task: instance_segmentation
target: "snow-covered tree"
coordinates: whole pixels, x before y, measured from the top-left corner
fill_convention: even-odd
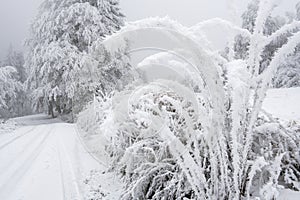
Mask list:
[[[25,71],[24,62],[24,57],[22,52],[15,51],[12,45],[9,46],[8,52],[4,61],[3,62],[2,66],[14,66],[16,69],[18,73],[18,78],[23,84],[27,78],[26,69]]]
[[[21,89],[21,83],[17,80],[15,79],[17,72],[16,68],[9,66],[5,66],[7,67],[0,67],[0,118],[9,117],[13,116],[14,114],[14,110],[13,110],[16,105],[13,103],[15,103],[17,98],[17,94]]]
[[[56,108],[59,113],[70,113],[78,100],[86,95],[78,92],[78,90],[84,91],[88,91],[89,85],[80,85],[81,72],[85,66],[84,62],[89,55],[88,51],[94,42],[101,38],[118,30],[123,24],[123,16],[120,12],[118,6],[118,1],[112,0],[87,0],[83,1],[79,0],[65,1],[51,0],[47,0],[41,5],[41,10],[31,28],[31,36],[27,41],[29,54],[27,55],[26,64],[29,71],[28,87],[33,91],[33,96],[36,108],[41,108],[45,110],[48,105],[50,114],[54,115],[52,108]]]
[[[24,65],[24,60],[23,53],[21,52],[15,51],[12,46],[11,44],[6,55],[6,56],[3,62],[3,66],[12,66],[16,71],[13,75],[13,79],[18,82],[20,86],[16,92],[16,97],[10,99],[7,111],[6,117],[11,117],[22,116],[26,114],[30,114],[31,112],[30,106],[29,97],[23,85],[27,78],[27,74]]]
[[[299,87],[300,85],[300,52],[299,50],[295,50],[280,66],[277,72],[276,76],[273,80],[273,83],[274,87],[280,88],[283,87]]]
[[[298,45],[296,49],[288,56],[286,60],[283,61],[278,69],[277,74],[274,78],[273,81],[273,86],[278,88],[281,87],[296,87],[300,86],[300,69],[299,65],[300,59],[300,45]],[[298,17],[299,15],[300,9],[299,11],[300,1],[296,6],[296,17],[293,19],[294,23],[300,23],[300,18]],[[298,27],[286,34],[281,37],[281,41],[285,41],[288,39],[285,39],[296,31],[299,31],[299,27]]]

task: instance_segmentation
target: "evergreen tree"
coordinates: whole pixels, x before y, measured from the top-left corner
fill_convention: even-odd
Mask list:
[[[273,83],[274,87],[280,88],[283,87],[299,87],[300,85],[300,51],[297,50],[284,61],[283,60],[283,64],[279,67],[277,74],[277,76],[273,79]]]
[[[22,84],[26,81],[27,77],[27,74],[24,65],[24,57],[22,52],[15,51],[12,45],[9,46],[8,52],[4,60],[2,65],[5,66],[9,66],[14,69],[9,73],[7,73],[7,76],[14,80],[17,84],[18,85],[17,90],[14,90],[15,94],[13,95],[7,96],[7,100],[6,107],[2,112],[5,112],[5,116],[7,117],[11,117],[22,116],[27,114],[31,114],[30,104],[27,92],[24,88],[24,84]]]
[[[23,83],[27,78],[26,71],[24,65],[24,57],[22,52],[15,51],[12,45],[10,45],[7,55],[3,63],[3,66],[12,66],[16,68],[18,76],[19,81]]]
[[[29,54],[27,55],[26,64],[29,70],[28,86],[33,92],[33,96],[36,108],[44,110],[48,105],[49,114],[53,115],[54,106],[58,112],[67,114],[71,112],[76,102],[82,98],[85,94],[78,93],[79,90],[88,90],[88,85],[81,85],[80,75],[86,63],[84,62],[89,55],[89,49],[95,41],[118,30],[123,24],[123,16],[118,7],[118,1],[114,0],[74,0],[68,1],[50,0],[46,0],[42,5],[37,18],[31,28],[31,36],[27,42],[29,49]]]
[[[9,117],[14,116],[14,109],[16,105],[13,103],[15,103],[17,98],[17,94],[21,89],[21,83],[17,80],[15,79],[17,72],[15,68],[11,66],[8,66],[4,67],[0,67],[0,118]]]

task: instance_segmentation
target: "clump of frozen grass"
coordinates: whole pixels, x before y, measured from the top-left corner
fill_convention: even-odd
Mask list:
[[[227,61],[206,50],[201,49],[202,46],[190,41],[191,34],[185,29],[180,26],[176,26],[173,21],[154,19],[142,21],[130,25],[130,35],[126,31],[126,27],[117,34],[111,36],[124,46],[128,41],[133,41],[148,30],[160,35],[168,35],[175,44],[183,44],[180,51],[188,65],[178,65],[178,60],[166,55],[152,57],[142,64],[151,68],[158,64],[155,59],[167,58],[176,63],[176,69],[180,69],[186,80],[178,83],[174,79],[168,80],[154,79],[148,82],[136,77],[136,81],[123,90],[115,93],[110,99],[112,103],[106,113],[101,111],[100,115],[103,120],[95,123],[104,131],[108,142],[104,149],[109,154],[112,168],[116,172],[121,175],[126,186],[121,199],[241,199],[253,197],[272,199],[278,197],[278,188],[284,186],[292,189],[299,190],[300,171],[299,166],[299,131],[295,130],[295,126],[285,127],[278,122],[262,114],[261,106],[273,76],[281,60],[294,50],[299,41],[300,33],[294,34],[283,47],[278,50],[267,68],[262,74],[258,74],[258,67],[262,45],[268,45],[261,42],[263,38],[262,27],[272,9],[267,0],[260,3],[264,7],[259,10],[259,15],[254,34],[250,35],[250,48],[248,60],[233,60]],[[95,120],[93,112],[88,112],[87,117],[81,121],[88,127],[89,119]],[[116,46],[116,40],[110,45],[109,38],[104,42],[110,49]],[[200,78],[190,77],[187,69],[195,73]],[[161,68],[171,63],[163,61]],[[188,68],[189,64],[197,68]],[[277,38],[273,34],[269,38]],[[282,30],[288,30],[284,26]],[[230,23],[225,24],[230,27]],[[187,95],[191,91],[192,95]]]

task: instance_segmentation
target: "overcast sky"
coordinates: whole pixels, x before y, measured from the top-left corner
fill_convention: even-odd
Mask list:
[[[121,9],[126,16],[128,21],[131,21],[151,16],[160,16],[162,17],[167,15],[172,18],[187,26],[191,26],[203,20],[215,17],[220,17],[226,19],[230,19],[230,14],[228,11],[228,2],[234,0],[121,0]],[[37,9],[42,0],[0,0],[0,58],[3,57],[10,43],[16,48],[21,48],[22,44],[28,33],[28,28],[31,21],[37,13]],[[297,0],[282,0],[282,6],[286,8],[291,9]],[[249,0],[236,0],[239,4],[239,15],[245,9],[246,5]]]

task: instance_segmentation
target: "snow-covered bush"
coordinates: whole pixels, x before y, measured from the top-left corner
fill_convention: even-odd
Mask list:
[[[110,96],[106,96],[101,98],[95,96],[93,101],[90,102],[83,111],[79,113],[77,121],[77,126],[81,129],[88,135],[92,135],[101,134],[98,129],[100,129],[99,124],[103,124],[109,113],[111,105],[111,98]]]
[[[91,119],[94,125],[99,126],[99,135],[106,140],[104,149],[110,157],[110,164],[113,170],[122,176],[126,186],[121,199],[239,199],[259,197],[265,199],[275,199],[280,186],[298,189],[299,175],[299,142],[298,131],[291,127],[284,127],[278,122],[264,117],[261,107],[273,77],[281,62],[294,51],[300,40],[300,32],[290,35],[287,41],[276,52],[264,70],[260,72],[260,61],[265,47],[281,35],[294,28],[294,24],[285,26],[269,36],[264,35],[264,25],[274,6],[267,0],[262,0],[259,4],[256,20],[253,26],[253,31],[240,30],[249,36],[248,52],[237,59],[230,55],[227,60],[205,48],[208,43],[201,34],[201,25],[194,29],[188,29],[167,18],[156,18],[143,20],[128,24],[117,33],[103,41],[103,45],[107,51],[113,54],[117,49],[127,49],[127,54],[149,50],[147,36],[163,42],[155,43],[155,47],[150,48],[159,52],[145,56],[134,68],[136,72],[133,81],[119,91],[115,91],[109,99],[110,105],[104,114],[105,103],[100,101],[99,110],[100,121],[94,120],[93,111],[86,110],[85,116],[92,115],[79,122],[88,127]],[[230,23],[223,20],[213,20],[209,23],[221,23],[229,29],[238,29]],[[139,41],[140,37],[146,41]]]
[[[258,186],[270,183],[272,183],[276,186],[280,184],[289,188],[294,189],[299,191],[300,189],[299,181],[300,177],[300,169],[299,164],[300,160],[299,149],[299,127],[296,125],[286,127],[277,122],[273,122],[262,117],[257,121],[257,126],[254,131],[254,135],[251,153],[250,156],[251,159],[260,157],[265,161],[264,165],[256,175],[255,183],[253,184],[254,192],[259,190],[254,186]]]

